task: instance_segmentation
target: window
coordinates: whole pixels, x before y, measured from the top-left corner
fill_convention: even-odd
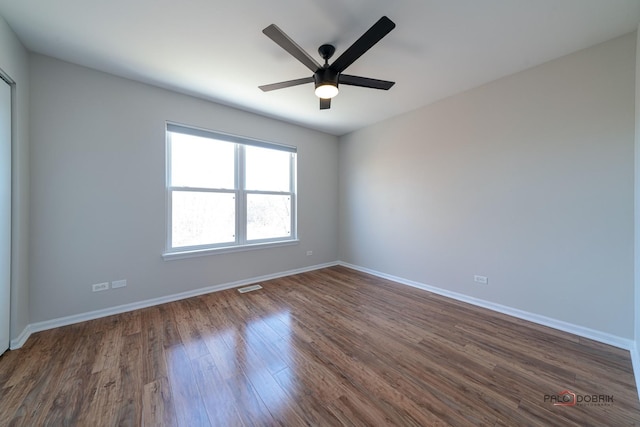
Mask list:
[[[177,253],[210,251],[225,248],[240,248],[271,243],[295,241],[296,237],[296,148],[282,145],[167,123],[167,191],[168,209],[167,256]]]

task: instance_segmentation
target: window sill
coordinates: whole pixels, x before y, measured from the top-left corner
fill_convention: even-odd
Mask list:
[[[215,255],[227,253],[240,252],[284,246],[295,245],[299,244],[299,240],[296,239],[282,241],[251,244],[239,246],[235,246],[215,248],[204,249],[184,251],[166,252],[162,254],[163,259],[166,261],[182,259]]]

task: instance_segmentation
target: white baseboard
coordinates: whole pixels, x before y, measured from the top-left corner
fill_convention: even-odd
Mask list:
[[[19,335],[14,339],[10,341],[10,349],[13,350],[17,349],[23,346],[27,339],[28,339],[32,332],[31,327],[31,325],[27,325]]]
[[[29,324],[19,336],[14,340],[12,340],[10,348],[13,350],[20,348],[26,341],[31,334],[37,332],[86,321],[149,307],[180,300],[196,296],[243,286],[264,281],[293,275],[338,265],[337,261],[331,263],[321,264],[283,272],[250,278],[228,283],[210,286],[193,290],[151,299],[107,308],[59,318]]]
[[[636,348],[635,341],[607,333],[536,314],[480,299],[473,297],[395,276],[383,273],[363,267],[339,261],[338,264],[349,268],[406,285],[428,291],[443,296],[518,318],[549,327],[630,351],[633,357],[632,349]],[[638,359],[637,370],[633,369],[640,377],[640,359]]]

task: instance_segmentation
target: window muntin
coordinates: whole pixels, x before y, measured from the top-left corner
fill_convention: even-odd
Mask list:
[[[296,181],[296,148],[167,123],[167,189],[168,211],[167,253],[195,251],[210,249],[249,246],[255,244],[296,240]]]

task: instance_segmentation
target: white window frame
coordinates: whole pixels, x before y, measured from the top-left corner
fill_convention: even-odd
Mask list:
[[[240,251],[270,247],[297,244],[297,147],[274,143],[175,123],[166,122],[166,212],[166,247],[162,257],[167,260],[222,253]],[[176,247],[172,247],[172,196],[175,191],[189,191],[223,193],[234,193],[236,206],[235,242],[226,243]],[[171,132],[186,134],[213,139],[230,143],[235,145],[235,189],[220,189],[193,187],[172,186],[171,179]],[[291,216],[290,235],[281,237],[256,240],[247,240],[247,197],[251,194],[284,195],[291,197]],[[290,170],[290,191],[270,191],[248,190],[244,187],[246,178],[245,167],[246,163],[245,150],[247,146],[266,148],[291,153],[289,164]]]

